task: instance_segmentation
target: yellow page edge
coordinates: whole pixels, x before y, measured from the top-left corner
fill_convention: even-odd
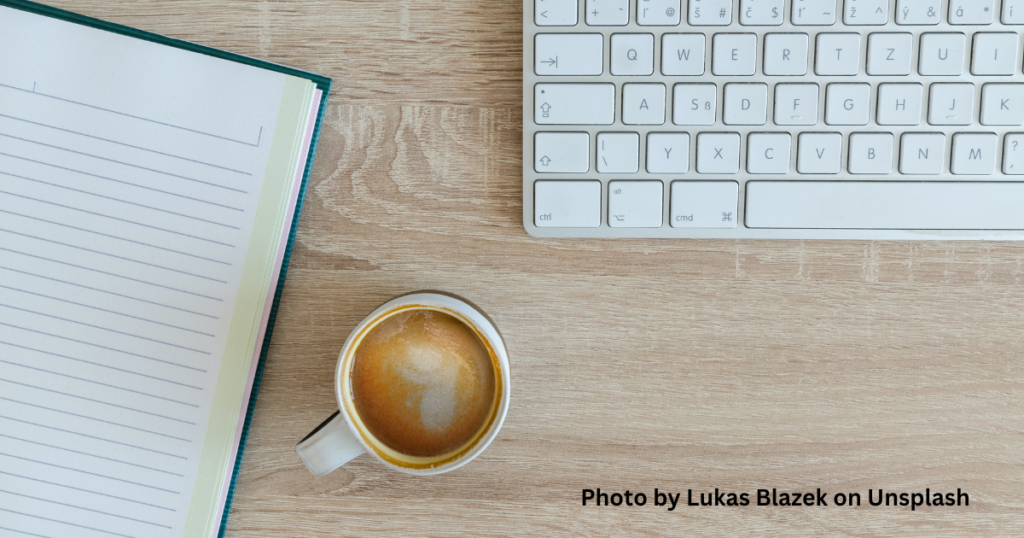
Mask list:
[[[239,416],[246,402],[242,402],[254,354],[263,314],[283,228],[291,223],[283,223],[296,170],[316,86],[309,80],[288,76],[285,82],[281,105],[259,202],[215,391],[213,403],[183,536],[188,537],[210,537],[219,526],[219,521],[215,521],[221,494],[225,482]],[[292,124],[293,129],[281,128]]]

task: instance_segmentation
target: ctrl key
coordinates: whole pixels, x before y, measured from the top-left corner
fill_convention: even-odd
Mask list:
[[[601,223],[601,183],[597,181],[536,181],[534,202],[535,226],[540,227],[599,227]]]
[[[683,228],[735,228],[738,218],[737,214],[738,200],[738,183],[731,181],[676,181],[671,184],[671,214],[670,219],[672,227]]]

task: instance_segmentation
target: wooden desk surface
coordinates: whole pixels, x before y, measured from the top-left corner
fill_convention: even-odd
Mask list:
[[[1021,536],[1024,517],[1024,244],[714,241],[561,241],[531,239],[521,225],[521,4],[519,0],[303,0],[299,1],[179,0],[52,0],[53,4],[85,14],[325,74],[335,81],[228,528],[230,537],[297,536],[768,536]],[[494,318],[507,339],[513,370],[512,406],[500,437],[476,462],[448,475],[424,479],[389,471],[366,456],[319,480],[309,475],[293,451],[297,441],[335,409],[331,380],[338,350],[355,324],[373,308],[395,295],[423,288],[445,289],[472,299]],[[581,488],[677,492],[773,488],[835,492],[966,490],[971,507],[918,509],[874,507],[846,508],[654,508],[581,507]]]

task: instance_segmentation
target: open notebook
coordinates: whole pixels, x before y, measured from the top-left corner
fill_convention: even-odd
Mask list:
[[[0,0],[0,536],[91,537],[202,537],[221,534],[267,345],[330,80],[325,78],[73,15],[27,2]]]

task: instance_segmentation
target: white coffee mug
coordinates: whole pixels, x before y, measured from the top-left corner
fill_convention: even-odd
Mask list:
[[[510,376],[507,352],[500,334],[491,320],[480,310],[463,299],[438,292],[417,292],[396,298],[382,305],[365,318],[351,333],[340,352],[335,375],[335,391],[340,410],[315,429],[297,445],[296,451],[308,469],[316,476],[325,475],[364,453],[369,453],[386,465],[396,470],[415,475],[434,475],[457,469],[477,457],[495,438],[503,423],[510,400]],[[455,452],[435,457],[413,457],[400,454],[375,438],[362,422],[355,407],[349,380],[356,350],[368,333],[381,322],[393,316],[411,310],[434,310],[453,316],[473,330],[489,352],[498,374],[496,379],[497,403],[489,418],[489,425],[469,443]]]

